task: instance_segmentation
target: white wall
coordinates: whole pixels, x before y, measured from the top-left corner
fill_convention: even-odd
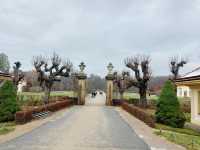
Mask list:
[[[192,92],[191,97],[191,122],[195,124],[200,125],[200,113],[199,115],[200,110],[199,106],[200,100],[200,89],[192,89],[191,92],[192,90],[191,94]]]

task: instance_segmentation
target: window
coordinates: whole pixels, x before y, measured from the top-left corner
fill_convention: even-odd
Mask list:
[[[178,93],[179,91],[178,95],[181,96],[182,96],[182,88],[178,88]]]
[[[187,95],[187,91],[185,89],[184,93],[184,97],[185,97],[189,96]]]

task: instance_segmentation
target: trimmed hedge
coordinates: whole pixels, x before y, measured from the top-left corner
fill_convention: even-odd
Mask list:
[[[122,108],[137,118],[145,123],[149,126],[153,128],[155,127],[155,118],[151,115],[150,115],[143,110],[131,104],[126,103],[128,102],[123,102],[122,104]]]
[[[112,100],[113,102],[113,106],[121,106],[122,104],[125,100],[118,99],[114,99]]]
[[[23,124],[28,122],[32,120],[33,118],[32,114],[34,113],[30,110],[26,110],[28,111],[20,111],[16,112],[15,116],[15,120],[16,124]]]
[[[129,104],[134,104],[135,106],[139,106],[139,99],[135,98],[136,99],[132,98],[128,100],[126,99],[121,100],[123,99],[113,99],[113,106],[121,106],[123,102],[125,102]],[[151,108],[154,109],[156,108],[156,101],[151,99],[150,98],[147,102],[147,108]]]
[[[74,104],[73,100],[61,100],[63,101],[58,101],[54,103],[46,104],[48,105],[44,106],[35,107],[29,110],[16,112],[15,116],[15,120],[16,124],[23,124],[28,122],[32,120],[33,118],[33,114],[36,113],[47,111],[49,111],[54,112],[70,106]]]

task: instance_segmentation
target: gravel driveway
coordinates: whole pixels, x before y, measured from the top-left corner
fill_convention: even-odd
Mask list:
[[[0,145],[0,150],[149,150],[148,146],[141,140],[127,123],[122,119],[118,113],[113,107],[99,106],[74,106],[53,120],[51,120],[39,127],[28,133],[24,135],[14,139],[6,143]]]

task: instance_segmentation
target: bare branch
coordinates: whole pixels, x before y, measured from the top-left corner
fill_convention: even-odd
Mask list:
[[[13,82],[15,85],[17,87],[19,83],[23,78],[24,80],[24,76],[25,76],[23,72],[22,71],[21,69],[20,71],[21,64],[18,60],[17,62],[15,62],[13,67],[14,71],[14,75]]]
[[[139,64],[140,62],[138,57],[130,57],[125,59],[125,64],[128,68],[132,69],[135,73],[135,76],[137,80],[141,80],[139,68]]]
[[[33,58],[33,64],[35,68],[38,73],[38,81],[39,81],[41,86],[44,86],[46,90],[45,92],[47,95],[45,99],[46,100],[48,101],[50,95],[51,89],[54,83],[54,82],[58,82],[61,81],[60,78],[61,76],[65,77],[69,77],[72,69],[72,64],[68,59],[65,64],[64,62],[61,66],[62,59],[56,53],[55,52],[51,58],[49,63],[46,58],[41,56],[37,56]]]
[[[126,58],[125,61],[125,65],[129,68],[134,71],[136,80],[134,80],[129,77],[126,81],[127,88],[129,88],[133,86],[137,87],[139,89],[141,104],[142,106],[146,107],[147,103],[146,93],[147,93],[148,82],[150,79],[151,75],[151,71],[149,66],[151,61],[149,56],[143,55],[136,55],[138,56]],[[143,75],[141,78],[141,74]]]
[[[175,56],[171,58],[170,63],[170,70],[173,75],[173,79],[171,79],[175,81],[178,77],[179,75],[180,68],[184,67],[185,64],[187,64],[187,60],[182,58],[181,57],[179,62],[179,58],[176,56]]]

